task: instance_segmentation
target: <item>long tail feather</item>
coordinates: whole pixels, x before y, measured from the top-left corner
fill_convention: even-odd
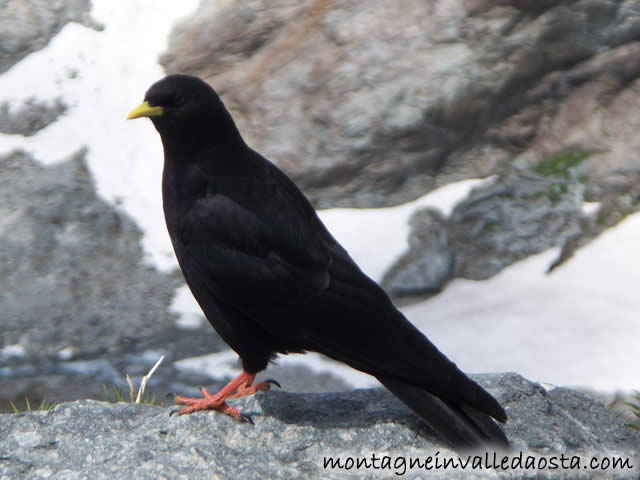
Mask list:
[[[424,420],[429,426],[435,430],[448,442],[457,449],[469,449],[490,446],[506,448],[510,445],[502,429],[487,415],[467,406],[457,405],[442,400],[421,388],[413,385],[385,377],[377,376],[378,380],[388,389]]]

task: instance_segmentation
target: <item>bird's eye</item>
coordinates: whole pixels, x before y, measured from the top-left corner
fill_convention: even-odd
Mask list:
[[[157,94],[152,97],[148,99],[151,105],[157,106],[172,107],[177,107],[181,106],[186,103],[186,99],[183,95],[174,93],[164,93],[162,94]]]

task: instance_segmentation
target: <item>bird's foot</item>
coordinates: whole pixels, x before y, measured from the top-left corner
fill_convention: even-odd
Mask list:
[[[255,385],[247,385],[249,386],[242,385],[238,388],[234,394],[228,398],[238,398],[246,396],[252,395],[259,391],[266,391],[270,390],[272,384],[280,388],[281,388],[280,384],[275,380],[271,379],[267,379]]]
[[[270,379],[266,380],[255,385],[252,385],[256,375],[243,371],[240,375],[231,381],[217,393],[212,395],[207,389],[203,388],[200,390],[202,394],[203,398],[196,398],[176,396],[174,400],[174,404],[186,406],[178,410],[179,415],[190,414],[202,410],[216,410],[233,418],[241,422],[246,422],[253,423],[250,417],[243,414],[237,409],[227,404],[226,400],[230,398],[238,398],[254,394],[259,391],[265,391],[269,390],[272,384],[281,387],[277,381]]]
[[[201,388],[200,391],[202,395],[202,398],[192,397],[186,397],[178,395],[174,398],[174,404],[179,405],[184,405],[185,407],[178,409],[179,416],[203,410],[217,410],[238,420],[241,420],[242,414],[236,409],[228,405],[225,400],[230,397],[228,396],[220,395],[220,393],[213,395],[205,388]]]

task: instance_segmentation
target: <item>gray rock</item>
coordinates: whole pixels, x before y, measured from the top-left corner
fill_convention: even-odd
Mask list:
[[[89,16],[90,0],[0,0],[0,73],[7,71],[16,63],[29,54],[46,46],[53,37],[69,22],[78,22],[90,28],[99,29],[103,28]]]
[[[184,395],[197,395],[202,386],[215,390],[221,388],[230,378],[221,378],[217,370],[195,369],[176,362],[185,359],[229,350],[227,346],[208,324],[198,329],[184,329],[176,327],[160,328],[143,337],[134,339],[126,345],[120,345],[106,352],[78,351],[69,355],[10,355],[0,351],[0,377],[3,387],[0,391],[0,413],[13,411],[12,403],[22,409],[26,408],[26,400],[32,405],[38,405],[43,401],[58,403],[88,398],[99,400],[105,400],[105,387],[113,395],[116,388],[128,395],[129,389],[126,376],[130,376],[137,389],[141,380],[162,355],[165,359],[149,381],[147,391],[149,398],[156,397],[159,404],[167,403],[170,393],[175,392]],[[316,371],[304,365],[274,363],[270,365],[268,371],[261,373],[260,378],[276,378],[288,391],[301,392],[322,392],[351,390],[351,386],[338,376],[329,371]],[[235,359],[235,366],[239,367],[240,361]]]
[[[504,429],[514,445],[512,453],[496,452],[498,463],[504,454],[511,460],[521,455],[525,463],[528,454],[547,461],[562,454],[568,459],[580,459],[579,469],[450,469],[406,471],[410,459],[420,459],[423,465],[429,454],[440,460],[457,457],[416,417],[387,392],[381,389],[361,390],[336,394],[295,394],[273,390],[233,402],[244,412],[251,415],[255,425],[237,423],[229,418],[213,413],[200,413],[183,417],[169,416],[167,409],[143,405],[117,404],[83,401],[58,405],[52,411],[0,415],[0,479],[91,479],[134,478],[144,479],[281,478],[398,478],[489,478],[522,479],[526,478],[619,479],[638,478],[640,457],[640,436],[590,397],[564,389],[556,389],[549,392],[515,374],[494,374],[475,377],[505,405],[510,418]],[[371,460],[376,455],[378,468],[344,470],[323,467],[328,455],[347,463],[349,457]],[[629,469],[591,470],[585,467],[593,455],[601,458],[621,457],[633,466]],[[382,457],[390,457],[388,468],[382,468]],[[471,452],[476,455],[484,459],[484,452]]]
[[[439,293],[454,274],[455,258],[455,250],[447,221],[439,211],[427,208],[415,212],[410,219],[409,251],[399,259],[395,263],[384,276],[381,283],[384,288],[394,297],[400,297]]]
[[[456,206],[449,220],[455,247],[456,259],[456,276],[477,280],[489,278],[505,267],[517,261],[557,245],[562,245],[566,240],[582,233],[582,221],[587,219],[582,213],[582,205],[584,201],[584,186],[577,181],[561,177],[547,177],[513,172],[486,186],[474,189],[468,197]]]
[[[198,385],[219,385],[220,379],[211,379],[217,372],[185,372],[172,366],[176,360],[222,351],[228,348],[208,324],[196,330],[185,330],[174,327],[174,316],[167,311],[175,288],[183,283],[181,273],[164,274],[145,264],[139,229],[127,215],[98,197],[81,151],[71,159],[54,166],[43,167],[22,151],[0,157],[0,275],[2,279],[0,291],[0,382],[0,411],[10,411],[9,400],[22,405],[27,397],[34,405],[45,399],[58,402],[86,398],[104,399],[103,386],[117,385],[122,391],[129,391],[124,377],[129,373],[136,384],[162,354],[166,360],[150,382],[149,391],[163,397],[168,392],[195,392]],[[344,382],[330,375],[313,373],[308,368],[282,367],[273,372],[285,384],[319,388],[345,388]],[[2,347],[18,344],[21,348],[21,354],[2,354]]]
[[[162,274],[144,263],[140,230],[126,214],[114,208],[98,197],[81,151],[65,162],[48,167],[40,166],[24,152],[15,152],[0,157],[0,275],[3,281],[0,293],[0,322],[2,326],[1,347],[20,343],[27,356],[54,354],[65,347],[77,352],[103,351],[116,348],[172,324],[174,319],[168,309],[175,287],[182,281],[178,276]]]
[[[587,174],[594,180],[613,169],[639,167],[636,127],[640,113],[640,96],[637,91],[640,68],[640,11],[636,0],[583,0],[564,2],[435,0],[369,1],[365,6],[358,0],[255,1],[235,0],[219,11],[209,2],[174,29],[168,50],[161,60],[167,71],[197,74],[207,79],[222,93],[252,145],[290,173],[318,207],[348,206],[367,207],[404,203],[450,181],[499,173],[509,164],[531,167],[560,151],[589,152]]]
[[[478,0],[415,0],[359,2],[355,0],[256,1],[234,0],[221,9],[206,1],[195,14],[175,27],[168,50],[160,59],[167,71],[200,75],[216,86],[250,143],[290,174],[317,207],[380,207],[406,202],[455,180],[498,175],[491,198],[470,197],[447,222],[440,249],[420,233],[413,234],[418,245],[392,265],[383,282],[393,296],[433,294],[447,282],[453,249],[456,256],[453,275],[484,280],[508,265],[551,246],[563,245],[563,252],[550,269],[557,268],[581,246],[640,208],[637,180],[640,162],[637,126],[640,121],[640,11],[636,0],[578,0],[573,2]],[[583,159],[576,177],[527,181],[542,164],[563,155],[578,155]],[[523,186],[541,197],[511,198],[514,170],[522,172]],[[582,216],[580,200],[602,203],[595,219]]]
[[[409,249],[391,268],[383,280],[383,286],[395,297],[411,296],[411,302],[442,290],[447,281],[454,277],[459,277],[477,280],[487,279],[517,261],[555,246],[577,247],[603,231],[607,227],[582,212],[586,186],[576,179],[575,171],[565,171],[559,175],[546,176],[527,172],[512,171],[472,191],[470,195],[458,204],[448,219],[429,209],[418,211],[412,216]],[[558,259],[551,268],[557,267],[564,259]]]
[[[42,129],[54,122],[66,111],[67,106],[62,99],[58,98],[51,102],[44,102],[34,98],[30,98],[17,108],[10,109],[9,104],[6,102],[0,105],[0,133],[9,134],[17,134],[25,136],[32,136]]]

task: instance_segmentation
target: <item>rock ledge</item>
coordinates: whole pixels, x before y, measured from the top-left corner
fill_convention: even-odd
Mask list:
[[[234,402],[243,412],[252,416],[255,425],[237,423],[221,415],[202,413],[183,417],[169,416],[169,409],[145,405],[113,404],[86,400],[58,405],[51,411],[0,415],[0,479],[102,479],[125,478],[147,479],[364,478],[495,478],[561,478],[637,478],[640,471],[640,436],[590,397],[564,388],[556,388],[548,391],[516,374],[507,373],[474,376],[504,404],[510,418],[505,430],[515,448],[508,458],[532,455],[541,463],[561,454],[581,460],[580,469],[472,469],[402,470],[402,459],[426,459],[430,455],[442,461],[446,458],[457,459],[457,454],[440,443],[437,437],[397,400],[381,388],[329,394],[297,394],[273,391]],[[343,459],[372,459],[374,454],[378,459],[390,457],[390,468],[348,469],[324,468],[327,456]],[[628,459],[631,468],[602,470],[585,468],[591,457]]]

